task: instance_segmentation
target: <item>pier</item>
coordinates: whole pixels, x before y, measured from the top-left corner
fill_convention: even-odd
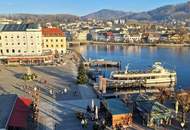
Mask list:
[[[120,67],[121,63],[120,65],[120,62],[115,61],[103,60],[91,60],[84,62],[84,65],[88,67]]]

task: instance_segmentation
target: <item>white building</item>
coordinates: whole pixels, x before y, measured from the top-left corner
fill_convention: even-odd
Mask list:
[[[0,55],[3,56],[24,56],[41,55],[42,53],[42,34],[40,25],[36,24],[3,24],[5,25],[0,25]]]
[[[89,30],[83,30],[85,31],[81,31],[78,33],[77,40],[82,41],[86,41],[87,40],[87,36],[89,32]]]

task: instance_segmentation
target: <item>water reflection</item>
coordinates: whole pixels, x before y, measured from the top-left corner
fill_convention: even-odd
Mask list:
[[[107,45],[103,46],[95,45],[86,45],[78,47],[74,48],[79,51],[80,51],[81,54],[87,58],[98,59],[102,58],[105,59],[121,61],[122,63],[122,69],[124,69],[126,64],[130,63],[129,69],[146,69],[155,62],[158,61],[162,62],[165,66],[171,69],[175,69],[177,72],[177,77],[178,79],[177,86],[190,87],[190,48],[188,47],[151,47],[131,46],[121,46]]]

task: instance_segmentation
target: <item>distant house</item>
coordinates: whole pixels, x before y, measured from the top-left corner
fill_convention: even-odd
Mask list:
[[[153,100],[149,100],[148,98],[143,96],[144,95],[139,95],[136,100],[135,103],[135,109],[139,115],[140,119],[141,118],[143,125],[150,127],[159,126],[161,124],[169,124],[169,123],[171,119],[171,115],[172,117],[171,113],[170,109],[169,109],[163,105],[158,102]]]
[[[133,43],[136,42],[140,42],[142,37],[142,34],[138,33],[131,33],[127,35],[126,40]]]
[[[149,33],[148,38],[149,42],[156,42],[160,40],[160,34],[158,33]]]
[[[160,37],[160,41],[168,41],[169,39],[169,34],[165,33],[163,34],[161,34]]]
[[[107,125],[108,123],[108,125],[113,127],[114,128],[118,126],[128,127],[129,126],[132,124],[132,111],[127,107],[125,103],[124,103],[119,99],[109,99],[102,101],[100,107],[105,112],[104,114],[106,122]]]
[[[82,41],[86,41],[87,40],[87,36],[89,32],[88,30],[85,30],[81,31],[78,33],[77,40]]]
[[[106,41],[106,36],[107,38],[106,33],[102,32],[98,32],[97,35],[96,41]]]
[[[175,42],[180,42],[181,38],[182,37],[178,34],[177,33],[169,35],[169,40]]]

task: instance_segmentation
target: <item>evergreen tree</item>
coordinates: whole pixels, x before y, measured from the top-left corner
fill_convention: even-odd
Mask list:
[[[86,84],[88,81],[88,76],[87,76],[85,68],[83,63],[81,62],[78,68],[78,72],[77,81],[78,84]]]

